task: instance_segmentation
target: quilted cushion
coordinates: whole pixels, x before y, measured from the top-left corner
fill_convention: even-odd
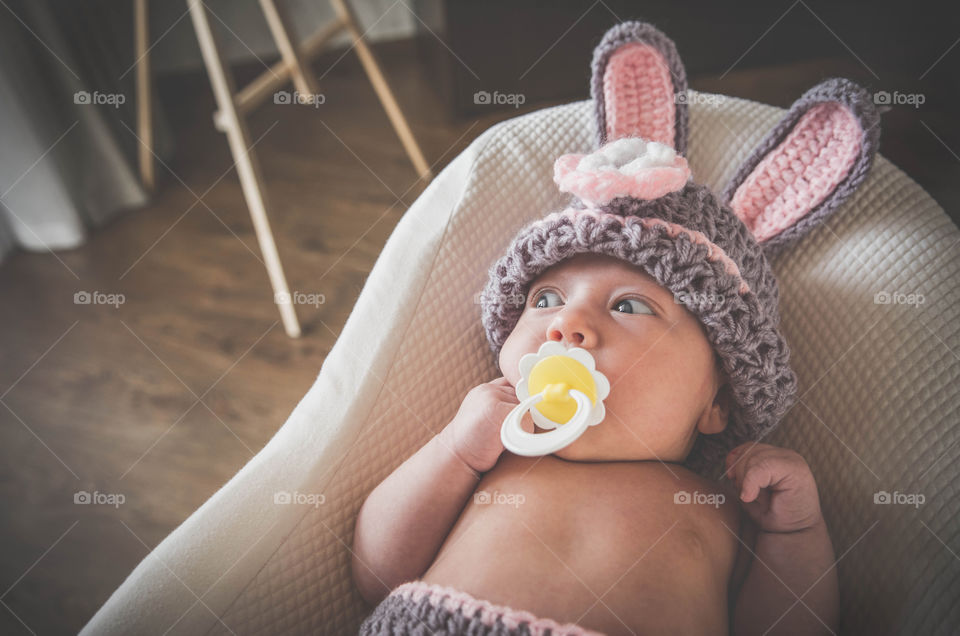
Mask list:
[[[502,123],[484,133],[442,172],[402,219],[378,260],[345,327],[313,386],[268,446],[143,561],[85,628],[85,633],[162,633],[174,624],[173,633],[353,633],[368,611],[351,583],[349,551],[357,512],[368,492],[452,418],[468,389],[495,376],[495,365],[485,341],[476,300],[489,266],[520,227],[562,203],[551,179],[553,159],[563,153],[590,151],[595,143],[588,101],[537,111]],[[799,450],[812,466],[839,561],[844,633],[949,633],[960,621],[960,498],[957,493],[960,386],[960,233],[940,208],[916,183],[880,156],[862,189],[820,228],[772,261],[780,282],[782,328],[792,348],[800,398],[770,441]],[[784,112],[764,104],[691,92],[689,160],[695,178],[719,191],[738,165]],[[276,494],[323,494],[322,504],[276,504]]]

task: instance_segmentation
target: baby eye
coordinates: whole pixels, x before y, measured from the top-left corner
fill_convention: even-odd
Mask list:
[[[616,304],[614,309],[617,311],[622,311],[621,307],[626,307],[623,313],[646,314],[654,315],[654,313],[647,304],[640,300],[636,299],[623,299]]]
[[[538,294],[533,307],[540,308],[546,308],[560,305],[560,297],[556,292],[545,290]],[[556,299],[553,305],[549,304],[548,297],[552,297]]]

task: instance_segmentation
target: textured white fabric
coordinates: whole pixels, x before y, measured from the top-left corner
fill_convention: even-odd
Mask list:
[[[487,269],[522,225],[557,208],[564,199],[551,181],[553,160],[562,153],[591,151],[594,143],[591,103],[579,102],[508,120],[487,131],[445,169],[403,217],[378,260],[343,331],[314,384],[277,435],[250,463],[146,557],[83,630],[88,634],[165,633],[212,634],[352,633],[368,611],[352,584],[349,552],[356,514],[370,490],[451,419],[468,389],[495,376],[495,365],[483,335],[476,298],[485,281]],[[771,441],[798,449],[812,465],[839,558],[844,633],[947,633],[960,623],[960,500],[957,496],[960,387],[960,231],[916,183],[879,156],[863,188],[822,226],[773,262],[780,282],[783,330],[792,348],[801,397]],[[695,179],[718,190],[784,111],[742,99],[691,97],[689,161]],[[873,503],[879,491],[924,494],[922,507]],[[277,492],[325,495],[319,506],[273,503]],[[904,304],[909,293],[924,296],[923,305]],[[883,292],[900,302],[883,304]]]

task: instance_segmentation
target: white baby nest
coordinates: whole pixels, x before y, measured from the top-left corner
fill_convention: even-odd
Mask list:
[[[595,145],[591,103],[585,101],[539,111],[500,123],[481,135],[436,178],[405,215],[386,244],[338,340],[324,362],[317,380],[267,446],[158,546],[136,568],[83,629],[90,634],[279,634],[354,633],[368,611],[352,583],[349,553],[357,511],[370,490],[452,418],[467,390],[498,375],[480,323],[477,299],[489,267],[521,226],[557,208],[565,201],[552,182],[553,159],[564,153],[591,151]],[[773,260],[781,291],[782,329],[790,345],[801,397],[770,441],[801,451],[814,471],[839,560],[843,633],[947,633],[960,623],[960,504],[957,459],[960,454],[960,232],[924,189],[879,155],[865,184],[826,223]],[[739,164],[785,111],[765,104],[690,92],[689,162],[695,179],[719,192]],[[874,504],[875,492],[923,493],[924,505]],[[274,503],[284,493],[316,496],[299,505]],[[923,305],[909,304],[907,294],[923,294]]]

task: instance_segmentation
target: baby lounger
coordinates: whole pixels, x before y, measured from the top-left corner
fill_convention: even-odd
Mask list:
[[[480,324],[478,297],[490,265],[522,225],[560,207],[563,198],[552,181],[553,160],[563,153],[591,151],[595,145],[591,103],[586,101],[542,110],[501,123],[482,134],[436,178],[405,215],[386,244],[338,340],[324,362],[317,380],[272,440],[244,468],[146,556],[85,627],[82,634],[352,634],[369,611],[351,582],[350,553],[355,517],[368,492],[452,418],[469,388],[499,376]],[[770,441],[799,450],[812,466],[839,561],[843,633],[947,633],[960,625],[960,502],[958,491],[960,444],[960,232],[929,194],[879,155],[861,189],[820,227],[772,261],[781,289],[782,329],[790,344],[801,397]],[[687,155],[694,177],[719,192],[734,170],[782,115],[783,110],[745,100],[690,92],[690,135]]]

